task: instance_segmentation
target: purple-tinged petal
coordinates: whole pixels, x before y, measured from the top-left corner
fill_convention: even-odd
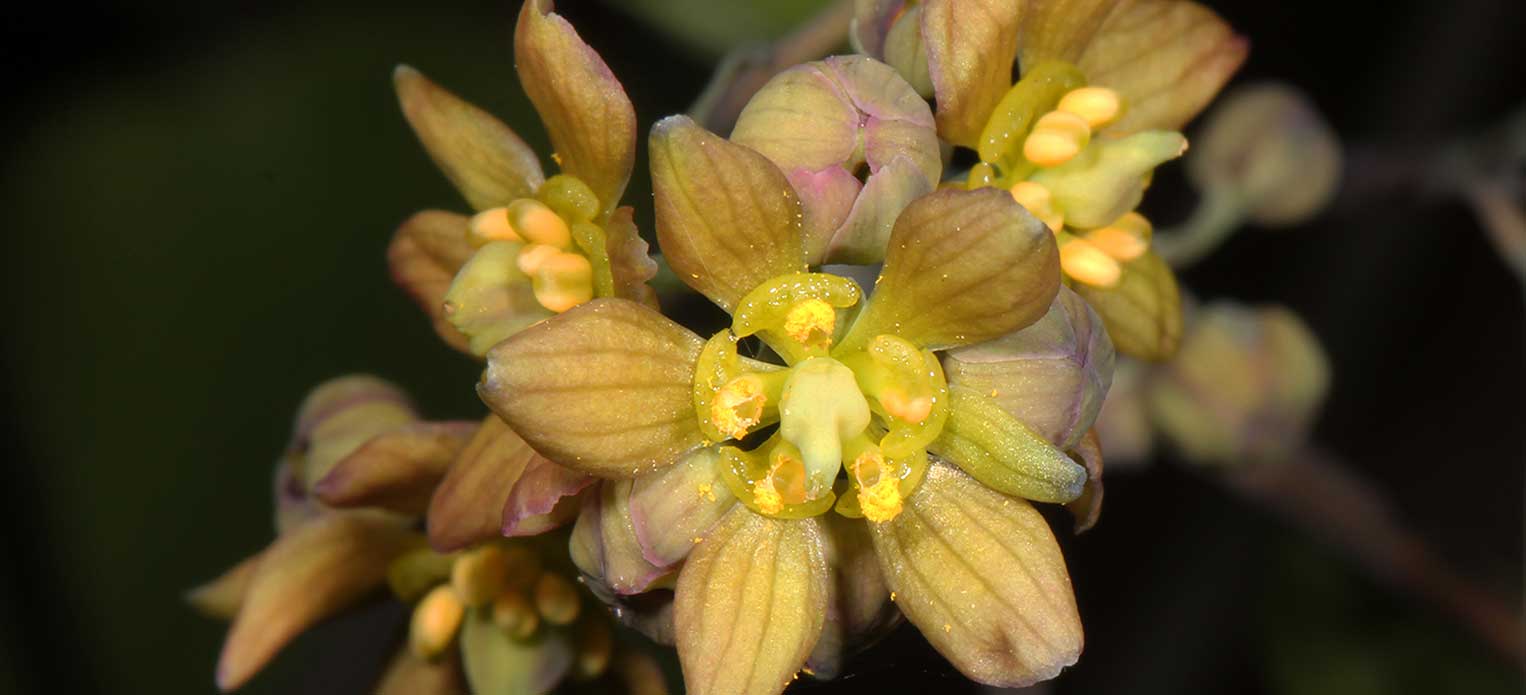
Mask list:
[[[398,430],[378,435],[338,462],[328,474],[314,485],[313,492],[320,501],[332,508],[374,507],[409,515],[421,515],[427,508],[433,491],[457,455],[478,428],[477,422],[426,422],[406,426]]]
[[[509,492],[503,510],[502,535],[509,537],[536,535],[572,520],[565,503],[595,482],[595,478],[568,469],[538,455],[530,459],[521,475]]]
[[[681,561],[735,502],[735,498],[721,476],[716,449],[707,447],[690,455],[682,462],[668,469],[636,479],[629,498],[630,517],[635,535],[648,562],[660,567],[670,567]]]

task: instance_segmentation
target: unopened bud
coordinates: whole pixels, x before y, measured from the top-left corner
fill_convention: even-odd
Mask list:
[[[536,585],[534,594],[535,606],[540,615],[549,623],[557,625],[571,624],[579,615],[581,608],[581,601],[576,589],[568,580],[555,573],[548,572],[541,575]]]
[[[465,608],[450,586],[443,585],[435,588],[414,608],[410,628],[410,647],[421,658],[432,659],[442,654],[452,643],[463,621]]]

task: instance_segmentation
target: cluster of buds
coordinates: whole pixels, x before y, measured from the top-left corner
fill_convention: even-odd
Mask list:
[[[388,251],[393,277],[422,305],[447,344],[487,361],[477,392],[491,413],[477,423],[419,423],[411,410],[369,409],[338,444],[322,437],[291,474],[329,513],[384,518],[399,540],[351,562],[413,607],[408,643],[386,681],[395,686],[423,673],[441,686],[459,671],[474,691],[541,693],[618,670],[633,692],[664,692],[652,664],[617,638],[617,621],[676,647],[686,689],[698,694],[776,695],[802,673],[830,679],[846,658],[906,619],[961,672],[982,683],[1018,687],[1051,678],[1080,658],[1083,630],[1060,545],[1035,504],[1067,504],[1083,531],[1100,513],[1102,464],[1094,424],[1112,379],[1115,351],[1157,361],[1171,356],[1181,334],[1176,280],[1152,250],[1152,225],[1136,211],[1155,167],[1183,154],[1182,128],[1244,58],[1244,44],[1212,13],[1193,3],[1101,3],[860,0],[852,39],[862,53],[789,67],[760,88],[726,137],[679,115],[655,123],[649,141],[656,237],[675,280],[729,314],[729,323],[700,332],[662,313],[649,283],[658,268],[621,199],[632,172],[637,131],[633,106],[610,69],[546,0],[526,1],[515,28],[515,69],[554,146],[557,175],[504,123],[403,66],[393,76],[406,119],[473,212],[421,211],[399,229]],[[952,147],[971,149],[979,161],[967,171],[949,171]],[[869,265],[867,288],[828,264]],[[229,689],[253,672],[242,660]]]

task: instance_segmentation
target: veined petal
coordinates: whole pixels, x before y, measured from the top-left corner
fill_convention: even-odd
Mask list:
[[[1017,54],[1023,73],[1043,62],[1051,60],[1075,63],[1101,29],[1104,21],[1121,0],[1044,0],[1028,3],[1028,11],[1022,18]]]
[[[229,630],[218,665],[216,679],[218,687],[225,692],[238,688],[264,666],[287,642],[309,627],[349,605],[383,583],[390,560],[417,542],[415,535],[393,517],[367,512],[343,512],[324,515],[281,536],[266,550],[251,579],[242,607]]]
[[[468,218],[444,211],[428,210],[416,214],[400,226],[388,248],[387,254],[389,267],[394,282],[408,293],[430,318],[436,331],[447,344],[469,354],[468,339],[444,318],[444,300],[456,273],[475,252],[467,240]]]
[[[461,193],[471,207],[479,211],[508,204],[511,200],[531,196],[545,179],[537,156],[510,128],[489,114],[430,81],[415,69],[402,64],[394,71],[394,84],[404,115],[430,156]]]
[[[826,242],[820,258],[827,263],[867,264],[878,263],[883,259],[895,221],[908,204],[933,190],[934,185],[907,157],[896,157],[867,178],[846,218]]]
[[[656,293],[648,283],[657,274],[658,268],[656,261],[650,256],[648,243],[642,239],[633,219],[633,209],[627,205],[615,210],[604,228],[606,236],[606,247],[614,282],[614,296],[657,308]]]
[[[645,306],[621,299],[595,299],[528,329],[499,344],[488,356],[488,367],[478,388],[479,396],[543,455],[571,469],[602,477],[630,477],[669,465],[704,442],[692,401],[694,367],[704,343],[696,335]]]
[[[416,423],[373,438],[344,458],[322,479],[316,482],[313,491],[320,501],[332,507],[376,507],[408,515],[419,515],[425,511],[436,486],[460,451],[479,427],[476,422]]]
[[[1082,629],[1063,557],[1044,518],[1026,501],[1000,495],[945,465],[933,465],[919,490],[909,498],[905,510],[890,522],[869,524],[877,556],[900,609],[939,652],[971,679],[993,685],[1015,688],[1051,678],[1077,659],[1082,647]]]
[[[736,502],[735,497],[721,476],[719,455],[712,446],[695,452],[673,467],[636,479],[629,500],[630,517],[636,537],[647,560],[657,566],[671,566],[686,558],[690,551]]]
[[[889,333],[934,350],[989,340],[1031,324],[1046,312],[1059,287],[1059,260],[1052,234],[1005,191],[988,188],[974,191],[940,190],[914,201],[902,212],[891,233],[885,263],[871,300],[847,334],[840,349],[862,346],[875,336]]]
[[[572,559],[584,576],[597,584],[603,593],[618,595],[638,594],[653,588],[653,584],[670,573],[670,567],[648,561],[637,538],[631,516],[630,499],[633,480],[601,481],[596,489],[584,501],[573,530],[570,546]],[[607,596],[612,600],[619,600],[614,596]]]
[[[190,590],[184,598],[199,612],[206,616],[230,620],[235,617],[242,605],[259,562],[264,552],[253,555],[243,560],[213,580]]]
[[[819,679],[834,679],[840,671],[843,660],[864,648],[899,622],[899,613],[890,600],[889,591],[879,566],[865,522],[833,513],[818,517],[823,526],[827,560],[831,575],[826,618],[821,637],[807,662],[806,669]]]
[[[802,209],[804,249],[808,265],[821,265],[830,253],[829,248],[837,231],[842,228],[858,202],[864,183],[846,169],[838,166],[830,166],[818,171],[796,169],[788,171],[788,179],[799,197]],[[878,253],[883,255],[883,244]]]
[[[687,691],[695,695],[773,695],[782,691],[804,663],[821,633],[829,588],[820,522],[814,519],[778,520],[761,516],[738,504],[691,554],[678,579],[675,608],[678,647]]]
[[[501,534],[508,537],[535,535],[570,521],[575,517],[577,511],[571,507],[575,496],[595,482],[594,478],[563,467],[537,454],[531,457],[519,478],[512,485],[503,509]]]
[[[1068,502],[1081,495],[1087,472],[1068,458],[1066,454],[983,395],[964,387],[950,387],[950,414],[942,432],[929,450],[959,467],[986,486],[1001,493],[1043,502]]]
[[[1117,3],[1075,62],[1092,84],[1109,87],[1122,94],[1127,107],[1120,119],[1107,127],[1109,131],[1126,133],[1152,129],[1179,130],[1210,102],[1248,55],[1248,42],[1211,10],[1195,2],[1176,0],[1126,0]]]
[[[497,416],[489,415],[465,448],[451,465],[433,496],[428,509],[427,527],[431,545],[440,552],[448,552],[499,536],[506,499],[526,468],[538,454]]]
[[[1102,319],[1112,342],[1119,353],[1150,361],[1162,361],[1174,354],[1181,336],[1182,322],[1179,290],[1173,272],[1153,250],[1133,260],[1121,264],[1122,273],[1117,284],[1109,289],[1078,283],[1074,286],[1077,293],[1086,300]]]
[[[1012,64],[1017,54],[1019,25],[1026,4],[1007,0],[928,0],[922,12],[922,37],[927,52],[929,73],[936,95],[938,132],[947,141],[973,149],[993,109],[1012,83]]]
[[[461,628],[460,641],[464,671],[472,693],[548,693],[567,675],[573,663],[574,653],[570,636],[564,631],[542,629],[526,641],[513,639],[492,620],[491,605],[469,610]]]
[[[994,340],[951,350],[941,356],[949,385],[963,385],[986,395],[1013,416],[1062,449],[1073,447],[1093,424],[1110,386],[1115,358],[1114,350],[1099,317],[1077,294],[1063,286],[1045,316],[1030,326]]]
[[[762,154],[702,129],[686,116],[673,116],[658,122],[651,132],[650,151],[658,240],[667,261],[681,280],[728,311],[743,295],[770,277],[805,271],[801,207],[795,193],[782,172]]]
[[[629,179],[633,166],[637,132],[634,109],[620,83],[597,53],[583,41],[567,21],[553,12],[552,0],[527,0],[522,6],[515,32],[515,62],[522,86],[541,117],[564,172],[581,179],[594,191],[606,213],[615,209]]]

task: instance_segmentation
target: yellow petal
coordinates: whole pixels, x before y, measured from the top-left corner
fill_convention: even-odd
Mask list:
[[[1051,678],[1076,661],[1082,648],[1082,630],[1064,560],[1045,519],[1024,500],[1004,497],[945,465],[934,465],[902,514],[887,523],[869,525],[879,560],[898,607],[938,651],[969,678],[991,685],[1016,688]]]
[[[430,81],[415,69],[403,64],[394,71],[394,85],[405,116],[431,157],[474,209],[483,210],[508,204],[512,200],[532,195],[545,179],[537,156],[510,128],[489,114]]]
[[[953,144],[974,148],[993,110],[1012,83],[1012,65],[1017,53],[1019,24],[1025,4],[1008,0],[929,0],[922,10],[922,37],[928,60],[928,70],[936,94],[937,110],[936,116],[939,135]]]
[[[1117,351],[1123,354],[1150,361],[1162,361],[1174,354],[1181,336],[1182,324],[1179,290],[1173,272],[1156,253],[1150,251],[1136,259],[1122,264],[1122,274],[1116,286],[1104,288],[1078,283],[1073,287],[1100,316]]]
[[[629,477],[671,464],[704,441],[693,406],[692,379],[703,342],[691,332],[650,309],[627,300],[595,299],[517,334],[489,353],[489,365],[477,390],[484,401],[543,455],[568,468],[600,477]]]
[[[839,674],[842,661],[898,623],[899,613],[890,600],[889,591],[877,560],[866,523],[834,513],[819,517],[825,531],[823,535],[832,580],[829,584],[829,601],[822,635],[807,662],[808,671],[817,679],[833,679]]]
[[[893,334],[927,349],[939,349],[989,340],[1030,324],[1046,313],[1059,287],[1059,264],[1053,236],[1039,221],[1020,207],[1006,191],[990,188],[973,191],[941,190],[916,200],[899,216],[890,238],[885,264],[868,305],[843,339],[840,351],[863,346],[878,334]]]
[[[677,584],[675,610],[678,648],[687,691],[695,695],[773,695],[782,691],[802,666],[821,634],[828,592],[828,575],[819,523],[816,519],[784,520],[765,518],[738,504],[689,556]]]
[[[388,263],[393,280],[408,293],[430,318],[436,331],[447,344],[460,351],[469,353],[468,338],[444,318],[444,300],[456,273],[471,257],[474,250],[465,237],[469,219],[457,214],[432,210],[417,213],[398,228],[387,251]]]
[[[681,280],[728,311],[744,295],[770,277],[805,271],[801,206],[785,175],[763,155],[704,130],[686,116],[674,116],[658,122],[651,132],[650,151],[658,241],[668,263]]]
[[[595,193],[607,214],[617,206],[633,168],[637,132],[634,110],[622,86],[599,55],[580,38],[569,22],[553,12],[552,0],[528,0],[522,5],[515,33],[515,62],[522,86],[544,122],[563,171],[585,182]]]

